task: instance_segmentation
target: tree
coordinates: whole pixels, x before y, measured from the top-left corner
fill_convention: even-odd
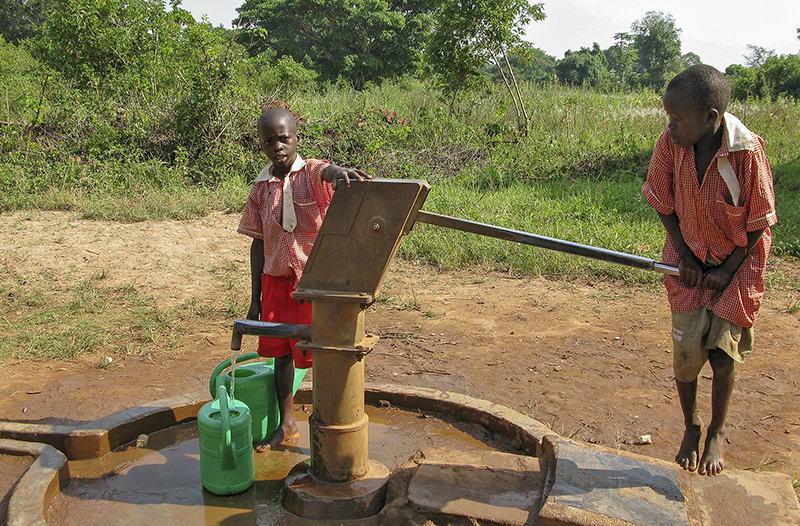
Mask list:
[[[682,65],[684,68],[689,67],[695,65],[704,64],[698,54],[692,52],[688,52],[681,57]]]
[[[746,67],[740,64],[734,64],[727,67],[725,73],[731,86],[731,94],[734,99],[744,100],[762,95],[763,81],[762,77],[757,70]]]
[[[792,97],[797,100],[800,100],[800,55],[796,54],[788,54],[790,55],[773,56],[767,59],[759,71],[763,78],[767,94],[778,96],[782,95]]]
[[[598,44],[594,43],[593,48],[583,48],[576,52],[570,50],[565,53],[565,57],[559,61],[556,67],[556,73],[559,81],[577,86],[596,86],[600,84],[607,75],[607,69],[605,57]]]
[[[526,0],[444,0],[436,12],[435,28],[427,53],[434,71],[447,91],[454,93],[459,90],[483,83],[483,72],[487,64],[493,63],[502,77],[516,108],[519,131],[527,132],[528,118],[508,55],[521,49],[525,25],[534,20],[544,20],[543,3],[531,4]]]
[[[556,59],[542,50],[522,43],[520,47],[508,53],[509,62],[515,73],[516,78],[521,81],[540,82],[545,82],[553,80],[555,76]],[[493,63],[489,68],[488,71],[493,81],[500,83],[503,79],[501,72]]]
[[[111,81],[115,82],[128,73],[138,76],[156,75],[161,67],[170,67],[162,61],[180,52],[181,31],[182,27],[195,24],[191,14],[177,7],[180,0],[173,0],[173,11],[167,12],[162,0],[60,0],[59,7],[43,24],[41,35],[36,44],[37,55],[41,60],[77,83],[78,87],[99,87]]]
[[[667,80],[681,69],[681,52],[680,29],[676,28],[674,16],[653,11],[647,12],[643,19],[632,24],[630,38],[637,51],[640,65],[644,71],[642,79],[643,83],[655,86],[663,86]]]
[[[747,45],[747,47],[750,51],[750,53],[743,56],[746,66],[754,70],[759,70],[770,57],[775,56],[775,50],[769,50],[763,47],[751,45]]]
[[[637,85],[639,81],[638,79],[641,72],[638,55],[630,37],[627,33],[619,33],[615,35],[616,43],[605,51],[605,55],[609,74],[612,80],[622,87],[633,87]]]
[[[317,72],[321,80],[334,81],[341,77],[359,90],[369,81],[377,82],[413,72],[420,66],[425,40],[430,33],[431,23],[430,9],[423,1],[402,0],[246,0],[238,9],[245,32],[240,39],[253,56],[270,50],[277,57],[288,56],[298,63]]]
[[[55,10],[55,0],[0,0],[0,13],[4,13],[0,20],[0,33],[7,42],[17,44],[21,41],[38,35],[40,27],[49,14]]]
[[[219,138],[230,128],[231,114],[221,102],[228,93],[232,75],[240,69],[245,59],[233,42],[221,40],[220,32],[205,23],[196,23],[190,13],[179,8],[180,0],[172,0],[169,11],[162,0],[60,0],[60,8],[45,21],[35,47],[37,58],[57,72],[87,100],[101,100],[120,116],[105,130],[95,130],[89,122],[87,135],[94,137],[90,146],[95,157],[106,155],[106,145],[139,143],[151,151],[157,149],[164,159],[175,160],[176,150],[193,157],[214,148]],[[168,110],[154,116],[145,110],[152,107]],[[152,126],[149,133],[139,133],[148,126]]]

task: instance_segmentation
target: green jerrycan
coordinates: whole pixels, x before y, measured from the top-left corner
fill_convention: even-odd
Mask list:
[[[218,387],[223,385],[230,391],[231,379],[235,375],[234,391],[233,395],[235,399],[245,403],[250,410],[252,422],[252,438],[254,443],[271,436],[280,424],[279,411],[275,389],[273,359],[238,365],[241,362],[259,358],[257,352],[252,352],[236,357],[235,362],[235,368],[228,369],[231,365],[231,360],[225,360],[216,367],[210,378],[210,390],[212,397],[216,394]],[[292,393],[296,393],[306,374],[307,369],[295,369],[295,374]]]
[[[216,495],[230,495],[243,492],[253,484],[255,474],[250,422],[250,411],[244,403],[229,398],[225,386],[219,386],[217,398],[201,407],[197,417],[199,432],[200,462],[202,486]]]

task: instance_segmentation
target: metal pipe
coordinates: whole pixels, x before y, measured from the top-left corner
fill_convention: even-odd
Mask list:
[[[308,325],[282,323],[266,322],[243,319],[235,319],[231,343],[231,350],[241,350],[242,334],[302,340],[311,340],[312,326]]]
[[[649,258],[567,241],[477,222],[452,217],[420,210],[417,215],[416,220],[421,222],[462,231],[558,251],[571,254],[600,260],[651,271],[655,271],[670,275],[679,275],[679,269]]]

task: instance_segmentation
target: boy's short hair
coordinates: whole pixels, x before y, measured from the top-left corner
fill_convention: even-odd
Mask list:
[[[667,90],[681,91],[702,111],[717,109],[721,115],[725,113],[731,94],[730,84],[721,72],[711,66],[699,64],[687,68],[673,78],[667,86]]]
[[[287,109],[278,107],[272,107],[263,111],[257,122],[258,129],[261,130],[272,119],[284,118],[296,126],[297,122],[296,118],[293,112]]]

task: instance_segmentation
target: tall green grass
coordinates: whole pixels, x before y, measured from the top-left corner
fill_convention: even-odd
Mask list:
[[[378,177],[426,179],[433,185],[426,210],[658,259],[664,234],[656,215],[639,195],[653,144],[667,123],[657,94],[646,90],[630,93],[605,93],[553,85],[526,85],[523,92],[532,124],[526,134],[518,132],[511,105],[500,88],[491,88],[447,100],[440,92],[420,80],[403,80],[358,91],[338,86],[319,91],[273,93],[269,98],[285,99],[302,118],[300,153],[363,169]],[[135,123],[119,124],[116,111],[96,110],[83,98],[74,121],[47,128],[48,113],[36,133],[8,125],[0,138],[0,210],[39,208],[72,210],[86,217],[129,221],[197,217],[211,210],[242,210],[251,181],[266,160],[257,150],[254,131],[258,96],[226,94],[225,105],[238,108],[227,130],[213,147],[194,155],[180,149],[165,157],[160,145],[151,156],[142,144],[148,122],[159,122],[142,107],[137,108],[136,148],[126,148],[124,131]],[[648,281],[644,273],[594,261],[418,224],[401,246],[400,255],[450,268],[482,263],[498,269],[563,275],[594,274]],[[779,223],[774,229],[775,253],[800,258],[800,102],[779,100],[735,103],[729,109],[765,139],[775,178]],[[83,156],[76,155],[74,140],[82,143]],[[65,112],[53,110],[55,115],[64,120]],[[72,127],[83,132],[64,132]]]

